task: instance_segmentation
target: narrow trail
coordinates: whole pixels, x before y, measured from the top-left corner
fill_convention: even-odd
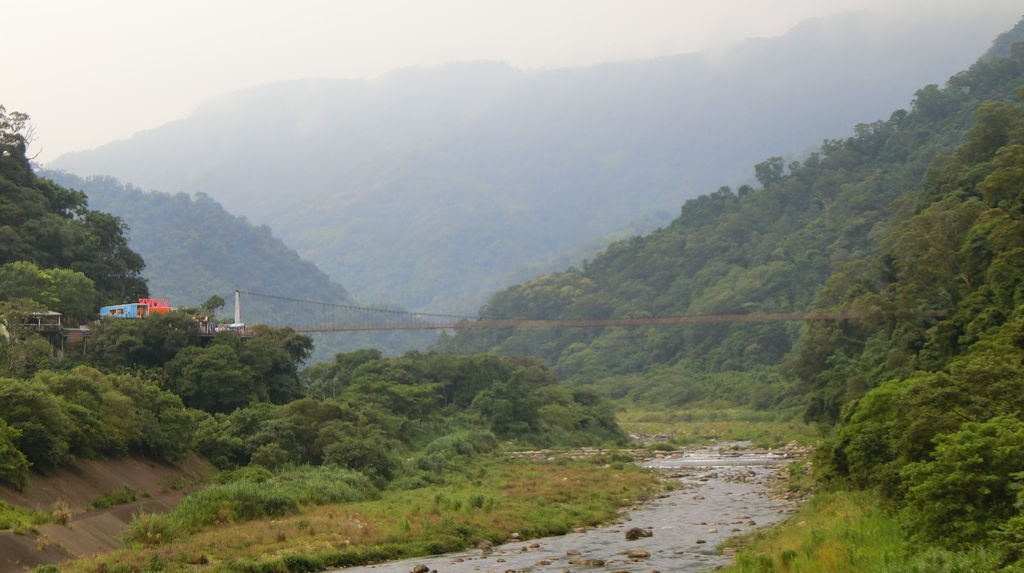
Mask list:
[[[796,509],[796,502],[773,496],[771,486],[775,475],[790,459],[767,452],[737,451],[730,445],[700,448],[656,457],[640,464],[664,472],[679,483],[677,488],[653,500],[627,510],[617,523],[561,536],[513,542],[493,547],[427,558],[419,558],[336,570],[340,573],[407,573],[418,570],[435,571],[439,573],[476,573],[593,571],[636,572],[695,572],[730,563],[732,555],[717,553],[716,546],[729,537],[777,522]],[[632,541],[626,539],[626,533],[635,527],[652,534]]]

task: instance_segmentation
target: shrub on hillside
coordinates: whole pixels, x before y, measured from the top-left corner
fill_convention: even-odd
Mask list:
[[[3,406],[0,416],[8,426],[17,430],[17,435],[8,433],[7,437],[24,455],[33,466],[44,470],[56,467],[67,461],[70,448],[68,431],[70,422],[59,402],[45,386],[35,381],[0,378],[0,402]]]
[[[166,515],[141,513],[134,516],[122,535],[125,542],[129,544],[139,544],[147,546],[158,545],[172,540],[178,536],[180,532],[173,527],[172,522]]]
[[[20,435],[19,431],[7,425],[4,421],[0,418],[0,483],[5,483],[14,487],[19,490],[23,490],[28,485],[29,463],[25,455],[15,446],[15,441]]]
[[[911,527],[915,534],[928,540],[958,546],[985,540],[988,535],[1019,513],[1017,494],[1020,488],[1020,477],[1024,469],[1024,421],[1008,414],[983,422],[965,423],[959,431],[939,437],[932,460],[907,465],[902,471],[903,482],[909,484],[906,496]]]

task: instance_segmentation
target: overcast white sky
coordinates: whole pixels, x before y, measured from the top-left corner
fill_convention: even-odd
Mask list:
[[[992,10],[1016,16],[1024,12],[1022,0],[373,0],[0,0],[3,41],[7,53],[0,76],[0,105],[31,114],[36,127],[38,160],[46,161],[68,151],[93,147],[189,114],[202,101],[231,90],[272,81],[311,77],[373,77],[399,67],[481,59],[501,60],[526,69],[580,65],[701,50],[726,45],[748,37],[778,36],[805,18],[859,10],[878,12]]]

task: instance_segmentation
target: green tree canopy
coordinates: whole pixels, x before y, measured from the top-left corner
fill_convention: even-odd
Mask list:
[[[42,269],[27,260],[0,265],[0,300],[12,301],[16,299],[31,300],[37,302],[44,309],[60,312],[65,315],[67,324],[85,323],[94,316],[96,293],[93,281],[80,272],[64,269]]]
[[[147,296],[147,288],[141,274],[144,264],[142,258],[128,247],[123,222],[108,214],[88,209],[87,199],[83,193],[66,189],[34,175],[26,155],[31,132],[28,115],[8,111],[0,105],[0,265],[20,261],[28,261],[44,269],[69,269],[83,274],[92,281],[95,289],[94,306]]]

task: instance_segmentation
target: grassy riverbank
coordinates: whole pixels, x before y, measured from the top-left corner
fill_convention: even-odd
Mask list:
[[[440,483],[416,489],[383,491],[378,499],[349,503],[301,504],[276,516],[246,521],[230,512],[230,504],[223,505],[222,521],[217,518],[167,542],[137,534],[146,524],[135,524],[127,537],[135,541],[128,549],[60,565],[62,573],[194,570],[197,566],[213,571],[304,571],[453,551],[476,546],[481,541],[502,542],[514,531],[527,538],[562,533],[615,519],[619,508],[649,496],[660,488],[658,476],[626,464],[609,466],[602,460],[540,462],[493,457],[477,460],[458,471],[446,474]]]
[[[735,573],[765,573],[774,571],[829,572],[880,571],[900,550],[900,538],[898,522],[880,505],[880,499],[868,492],[838,492],[818,494],[803,506],[800,511],[782,524],[730,540],[725,546],[742,546],[736,557],[735,565],[725,570]]]
[[[703,444],[715,441],[728,441],[749,440],[757,447],[778,447],[794,441],[803,444],[815,444],[819,437],[815,429],[801,421],[798,414],[793,412],[764,411],[741,407],[717,407],[708,405],[675,409],[650,409],[633,407],[617,412],[616,419],[627,432],[651,436],[664,435],[670,443],[677,445]]]
[[[980,547],[958,553],[937,547],[918,544],[909,539],[898,514],[893,511],[881,496],[869,491],[838,491],[818,494],[805,504],[800,511],[779,525],[730,540],[723,547],[740,547],[734,565],[724,569],[722,573],[761,573],[784,572],[819,573],[949,573],[991,571],[999,569],[1000,553]]]

